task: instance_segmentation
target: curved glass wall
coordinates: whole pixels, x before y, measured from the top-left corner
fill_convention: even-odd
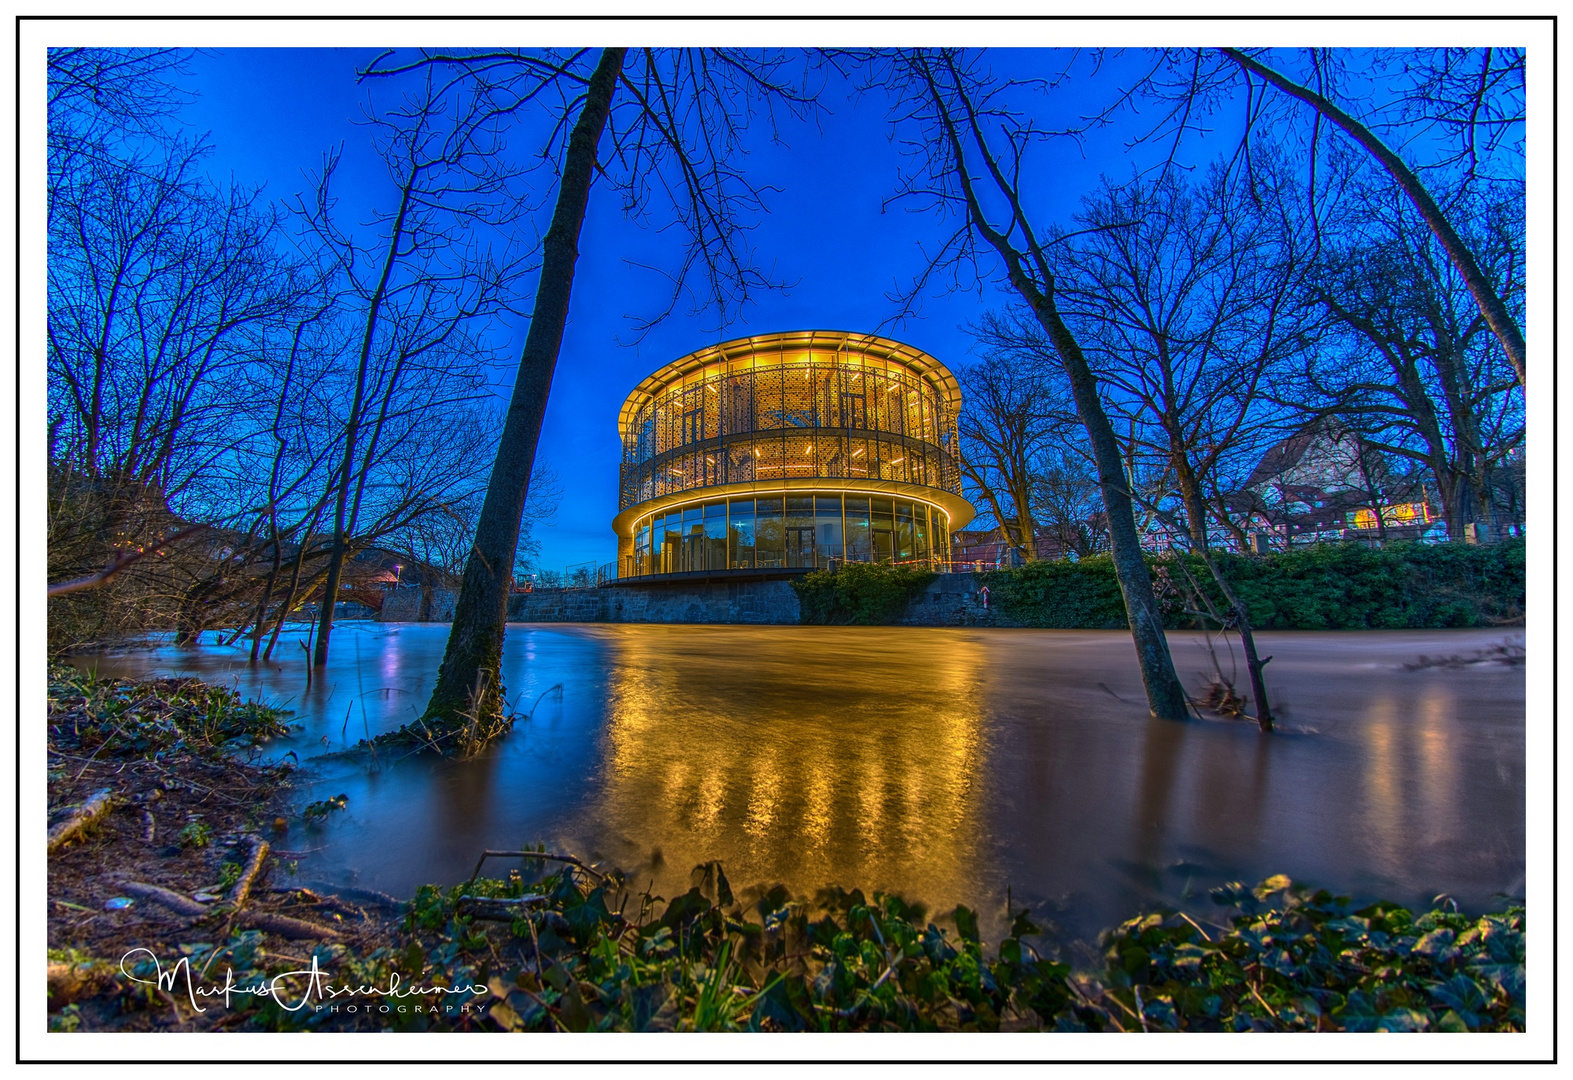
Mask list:
[[[959,388],[950,373],[931,356],[889,339],[838,332],[800,332],[745,339],[699,351],[656,372],[628,397],[619,420],[623,447],[617,531],[622,539],[620,576],[675,573],[827,567],[842,560],[914,563],[948,559],[948,537],[963,509],[955,451]]]
[[[804,493],[794,491],[771,497],[729,498],[672,505],[633,522],[633,557],[624,572],[633,576],[730,570],[823,569],[848,561],[927,566],[949,560],[950,517],[944,509],[921,500],[873,496],[860,492]]]

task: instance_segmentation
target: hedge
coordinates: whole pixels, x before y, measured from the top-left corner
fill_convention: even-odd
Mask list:
[[[1268,555],[1214,554],[1225,576],[1246,604],[1254,626],[1260,629],[1347,629],[1471,627],[1522,623],[1525,608],[1524,541],[1520,537],[1493,545],[1394,543],[1378,549],[1352,543],[1316,545]],[[989,587],[991,604],[1011,622],[1033,627],[1081,629],[1125,627],[1126,617],[1111,557],[1095,556],[1077,561],[1041,560],[1022,567],[980,574],[980,583]],[[1173,556],[1185,562],[1196,580],[1220,603],[1219,591],[1198,556]],[[1176,628],[1192,623],[1177,595],[1164,597],[1165,623]]]

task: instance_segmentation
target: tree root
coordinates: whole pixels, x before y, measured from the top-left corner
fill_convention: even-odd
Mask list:
[[[96,792],[85,802],[71,810],[69,814],[49,829],[47,850],[49,854],[54,854],[67,843],[81,835],[84,831],[107,815],[113,808],[115,801],[112,789],[104,788]]]
[[[294,940],[302,939],[339,938],[339,931],[331,927],[287,916],[261,912],[250,912],[240,915],[240,923],[248,928],[261,930]]]

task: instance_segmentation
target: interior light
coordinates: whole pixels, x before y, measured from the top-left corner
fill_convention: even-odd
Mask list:
[[[865,448],[859,447],[852,455],[853,458],[860,456],[865,452]]]

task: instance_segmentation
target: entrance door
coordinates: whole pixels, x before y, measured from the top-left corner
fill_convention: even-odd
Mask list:
[[[786,562],[788,567],[815,567],[815,531],[813,526],[791,526],[786,529]]]

